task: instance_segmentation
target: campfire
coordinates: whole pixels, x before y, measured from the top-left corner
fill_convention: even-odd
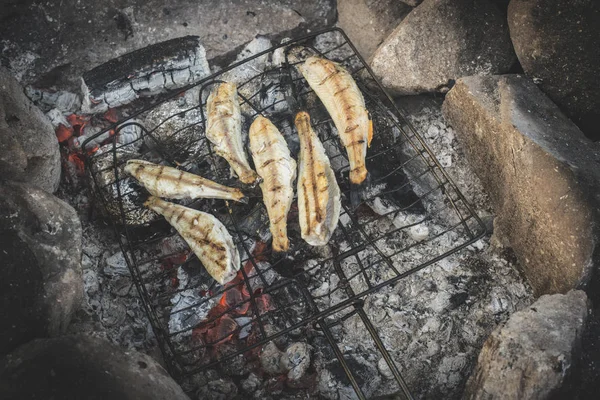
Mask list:
[[[8,279],[4,293],[17,300],[30,292],[37,309],[8,318],[6,375],[11,379],[31,369],[19,369],[15,360],[36,360],[15,348],[39,336],[20,335],[33,326],[49,338],[71,332],[108,340],[127,355],[117,357],[112,350],[90,350],[90,354],[112,354],[94,358],[103,379],[131,372],[132,386],[152,388],[158,398],[224,399],[235,398],[286,399],[455,398],[497,391],[501,377],[525,385],[513,390],[522,394],[539,380],[562,379],[575,367],[575,352],[586,318],[586,296],[573,290],[559,300],[540,298],[540,306],[531,305],[535,296],[585,286],[594,252],[597,210],[587,203],[600,177],[589,172],[598,160],[589,153],[573,127],[539,91],[547,80],[503,73],[529,68],[516,62],[512,33],[505,25],[507,16],[483,1],[466,15],[463,2],[416,1],[285,3],[265,12],[263,4],[221,2],[211,10],[187,0],[156,11],[170,28],[149,26],[138,6],[103,10],[125,38],[116,42],[104,38],[106,26],[92,28],[107,43],[84,51],[87,60],[74,62],[66,46],[43,77],[35,74],[50,55],[22,52],[18,41],[3,42],[2,58],[18,77],[0,88],[3,117],[0,138],[11,146],[0,163],[14,183],[0,182],[10,232],[7,274],[14,276],[23,259],[27,288]],[[56,341],[38,369],[55,371],[49,360],[99,345],[83,339]],[[231,18],[231,29],[200,34],[185,10],[196,7],[201,18]],[[549,375],[523,378],[521,365],[530,365],[518,352],[530,355]],[[39,146],[29,154],[15,145],[31,136]],[[239,38],[239,26],[256,27],[250,37]],[[559,328],[547,327],[546,320],[569,320]],[[69,16],[49,17],[43,24],[59,24]],[[338,9],[341,30],[331,26]],[[23,374],[21,381],[40,380]]]
[[[330,379],[349,377],[349,386],[361,396],[372,391],[357,375],[362,357],[345,359],[335,340],[335,327],[342,321],[357,316],[376,351],[381,353],[397,389],[409,392],[382,341],[364,310],[364,297],[409,276],[479,239],[485,228],[429,152],[417,140],[412,129],[385,96],[343,34],[335,30],[270,47],[258,40],[253,54],[195,86],[128,115],[129,120],[114,122],[116,111],[108,110],[100,120],[72,119],[74,154],[84,154],[94,192],[119,232],[127,262],[143,298],[152,313],[151,319],[167,361],[176,375],[189,376],[231,363],[246,374],[250,370],[256,377],[282,377],[272,384],[280,390],[305,390],[318,379],[317,366],[328,364],[333,355],[341,367]],[[259,191],[250,192],[248,205],[205,200],[182,203],[219,216],[233,236],[242,257],[242,267],[232,281],[220,286],[207,275],[196,258],[169,228],[144,208],[145,190],[122,171],[127,159],[138,158],[172,165],[235,187],[224,161],[213,154],[211,144],[204,138],[206,100],[211,87],[217,81],[237,82],[245,125],[257,114],[265,115],[280,126],[293,154],[298,151],[298,141],[290,123],[290,95],[308,105],[314,125],[327,151],[343,193],[341,221],[325,253],[318,253],[299,239],[295,202],[288,219],[291,248],[284,257],[270,251],[268,224]],[[293,67],[312,52],[340,61],[360,83],[377,133],[367,159],[372,179],[360,202],[352,201],[353,189],[347,181],[348,162],[336,137],[332,135],[332,121]],[[85,134],[92,125],[112,124],[94,135]],[[334,352],[327,352],[311,338],[325,339]],[[128,125],[136,127],[136,134],[122,134]],[[66,128],[58,126],[57,136]]]

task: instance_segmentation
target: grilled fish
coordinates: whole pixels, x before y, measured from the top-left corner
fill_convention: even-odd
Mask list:
[[[208,126],[206,132],[206,137],[214,146],[216,154],[226,159],[232,169],[243,183],[254,185],[259,182],[259,177],[256,172],[252,170],[248,162],[242,141],[241,131],[242,127],[241,114],[237,93],[236,84],[226,82],[218,84],[209,96],[207,100]]]
[[[300,140],[299,172],[297,185],[299,218],[302,238],[308,243],[314,246],[319,246],[327,244],[337,225],[341,209],[340,190],[322,144],[311,126],[309,113],[299,112],[294,119]]]
[[[197,256],[211,276],[222,285],[232,280],[235,276],[240,267],[240,261],[239,254],[230,234],[222,223],[212,215],[183,206],[168,202],[152,196],[145,202],[145,206],[163,216],[179,233]]]
[[[280,132],[270,120],[259,115],[253,122],[250,128],[249,135],[251,153],[258,173],[263,180],[260,185],[270,221],[270,230],[273,237],[272,249],[277,252],[286,252],[289,248],[289,242],[287,234],[287,217],[294,196],[293,183],[296,177],[296,162],[291,158],[289,149],[285,140]]]
[[[368,174],[365,164],[367,149],[371,142],[373,134],[373,127],[366,108],[364,98],[351,74],[340,65],[332,61],[319,57],[313,56],[306,59],[298,68],[306,80],[325,106],[333,120],[343,145],[346,149],[350,165],[350,181],[354,184],[359,184],[363,182]]]
[[[166,166],[154,164],[150,162],[142,160],[133,159],[126,162],[124,170],[136,179],[154,196],[166,198],[177,199],[214,198],[220,199],[231,200],[241,202],[247,202],[247,200],[242,192],[236,188],[231,188],[217,183],[197,175]]]

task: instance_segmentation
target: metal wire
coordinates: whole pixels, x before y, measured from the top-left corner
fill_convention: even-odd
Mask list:
[[[144,307],[171,372],[177,376],[195,373],[252,350],[274,339],[305,328],[315,322],[329,341],[360,398],[360,390],[324,319],[343,310],[352,309],[359,315],[406,397],[411,398],[409,391],[362,306],[361,298],[410,275],[464,248],[483,236],[486,229],[420,136],[400,112],[344,33],[336,28],[316,33],[276,46],[237,63],[159,102],[131,114],[128,124],[137,127],[140,137],[125,143],[118,138],[125,125],[117,123],[89,139],[82,146],[112,128],[116,131],[110,142],[85,161],[95,193],[118,233],[122,249]],[[215,154],[204,134],[206,95],[210,86],[245,68],[260,57],[271,59],[281,50],[285,50],[285,62],[253,73],[237,85],[246,128],[258,114],[266,116],[277,126],[292,131],[294,111],[301,107],[309,112],[314,127],[326,149],[342,192],[342,212],[339,225],[330,242],[330,252],[316,250],[300,239],[295,202],[288,219],[291,250],[285,255],[272,254],[263,234],[269,230],[260,189],[243,188],[251,200],[245,205],[218,200],[199,200],[186,205],[212,213],[226,225],[240,251],[243,266],[234,282],[221,286],[208,276],[195,256],[184,248],[177,248],[176,234],[164,221],[146,210],[142,204],[148,194],[123,172],[123,165],[129,158],[141,158],[199,173],[205,177],[230,186],[240,186],[230,175],[228,165]],[[291,60],[289,53],[292,48],[304,48],[337,61],[351,72],[363,93],[374,126],[375,138],[366,158],[371,181],[359,191],[348,182],[349,164],[330,117],[319,100],[294,67],[302,58]],[[160,110],[194,88],[199,88],[196,103],[165,116]],[[435,228],[422,240],[411,239],[411,229],[429,224]],[[384,220],[394,221],[408,213],[419,217],[402,223],[382,224]],[[154,126],[130,121],[135,118],[147,121],[153,113],[160,115]],[[386,212],[373,213],[373,203],[386,199]],[[177,330],[170,322],[184,320]],[[328,290],[318,290],[326,280],[329,284]],[[230,343],[225,352],[219,344],[225,341]],[[338,278],[334,285],[327,277],[333,275]],[[419,259],[409,256],[421,251]]]

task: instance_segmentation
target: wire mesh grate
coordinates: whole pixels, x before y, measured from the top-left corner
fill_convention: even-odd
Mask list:
[[[127,262],[167,362],[179,374],[193,373],[261,345],[276,337],[299,329],[356,303],[358,299],[432,264],[469,245],[484,234],[485,228],[418,134],[400,113],[342,31],[332,29],[279,45],[226,68],[196,85],[132,115],[129,120],[117,127],[115,136],[86,160],[96,198],[101,200],[107,215],[116,226]],[[342,211],[339,224],[328,245],[320,248],[311,247],[301,239],[296,201],[287,217],[291,251],[281,256],[270,251],[268,221],[260,189],[243,187],[250,199],[248,205],[207,199],[179,203],[213,214],[225,224],[240,252],[242,267],[234,281],[222,286],[213,280],[168,223],[142,206],[148,194],[131,178],[124,174],[123,166],[128,159],[139,158],[180,168],[230,186],[240,187],[225,161],[215,155],[204,134],[206,97],[214,83],[225,80],[237,82],[246,143],[249,125],[258,113],[268,117],[282,132],[295,159],[300,147],[293,126],[294,113],[301,108],[309,111],[313,126],[324,145],[342,192]],[[364,95],[375,133],[366,159],[370,182],[358,191],[349,184],[347,158],[328,113],[294,66],[311,52],[316,52],[338,62],[351,72]],[[216,346],[226,340],[228,346]]]

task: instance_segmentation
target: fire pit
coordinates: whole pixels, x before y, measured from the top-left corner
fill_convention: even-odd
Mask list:
[[[80,144],[91,153],[86,159],[86,168],[96,195],[119,236],[120,246],[171,374],[183,381],[203,372],[211,374],[216,367],[229,369],[232,376],[248,375],[241,385],[252,385],[251,375],[273,374],[272,387],[303,390],[314,386],[315,363],[331,362],[333,356],[359,398],[372,394],[358,358],[348,359],[338,345],[336,327],[354,317],[384,361],[378,368],[388,374],[405,397],[411,398],[410,392],[363,306],[365,297],[444,259],[480,239],[486,229],[420,136],[393,103],[342,30],[330,29],[277,45],[234,64],[169,97],[137,111]],[[212,84],[223,80],[237,82],[245,132],[256,115],[267,116],[282,132],[294,157],[300,148],[291,120],[300,103],[309,110],[315,128],[327,152],[342,192],[342,211],[338,227],[327,246],[311,247],[301,240],[295,201],[288,218],[290,249],[285,255],[272,254],[266,212],[259,189],[245,190],[251,200],[246,204],[234,204],[220,200],[198,200],[184,205],[213,214],[227,226],[241,255],[242,267],[233,281],[222,286],[211,278],[175,231],[167,223],[142,207],[148,193],[123,171],[124,163],[131,158],[143,159],[193,172],[229,186],[237,185],[224,161],[215,156],[205,136],[206,123],[205,106]],[[358,194],[348,181],[348,161],[326,110],[293,66],[312,51],[336,61],[351,72],[364,95],[375,133],[366,159],[371,179]]]

